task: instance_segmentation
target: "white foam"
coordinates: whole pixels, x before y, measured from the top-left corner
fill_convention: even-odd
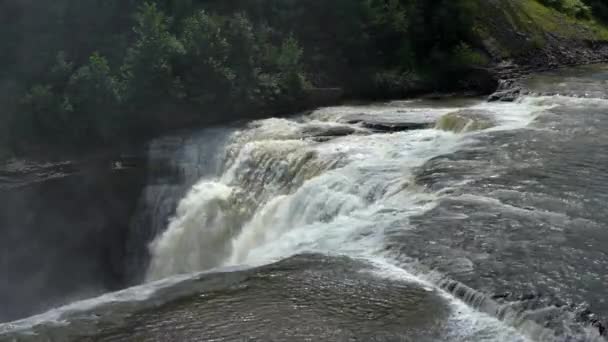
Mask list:
[[[431,158],[455,150],[468,143],[475,134],[459,134],[432,129],[427,129],[387,134],[348,135],[321,143],[302,140],[303,134],[313,125],[333,125],[345,115],[356,113],[379,114],[396,113],[434,116],[438,118],[448,112],[463,109],[454,107],[436,108],[421,106],[416,101],[360,106],[331,107],[319,110],[306,117],[294,119],[267,119],[254,122],[246,129],[235,133],[226,149],[227,164],[220,179],[200,181],[182,202],[167,231],[150,246],[153,258],[149,274],[150,280],[173,274],[200,271],[221,265],[247,264],[256,265],[304,252],[341,253],[355,257],[382,249],[385,231],[393,229],[402,229],[409,216],[431,209],[438,197],[410,186],[412,170]],[[492,112],[500,126],[491,129],[511,129],[524,127],[534,120],[537,112],[548,106],[535,99],[525,99],[516,103],[476,103],[470,108]]]
[[[386,233],[408,228],[408,218],[433,208],[437,204],[438,195],[425,192],[410,184],[413,170],[431,158],[456,150],[477,134],[459,134],[432,129],[385,134],[350,135],[319,143],[301,140],[309,124],[333,124],[345,115],[356,113],[383,113],[392,112],[439,117],[458,108],[435,108],[411,107],[412,103],[403,102],[383,105],[326,108],[315,112],[309,118],[263,120],[253,123],[249,129],[235,133],[226,151],[227,161],[223,175],[219,179],[201,181],[183,200],[167,231],[151,245],[153,259],[148,278],[155,279],[177,273],[195,272],[219,266],[242,265],[256,266],[276,261],[299,253],[316,252],[343,255],[385,263],[382,272],[394,273],[403,279],[420,282],[427,288],[440,291],[453,307],[454,341],[464,341],[474,335],[483,340],[498,336],[504,341],[525,341],[516,332],[488,315],[476,312],[446,293],[436,289],[430,282],[419,279],[382,261]],[[489,130],[517,129],[527,126],[546,105],[526,99],[516,103],[477,103],[471,109],[482,109],[494,114],[499,125]]]
[[[489,131],[517,129],[529,126],[542,112],[555,107],[555,104],[546,102],[542,99],[531,97],[524,97],[515,102],[486,102],[470,107],[473,109],[483,110],[493,114],[495,119],[500,124],[495,127],[488,129]]]
[[[65,325],[69,324],[69,315],[77,313],[82,313],[96,308],[102,305],[114,303],[129,303],[142,302],[147,300],[161,289],[170,287],[192,277],[194,275],[184,275],[171,277],[158,281],[149,283],[139,286],[126,289],[118,292],[110,293],[97,297],[76,302],[57,308],[48,311],[44,313],[20,320],[8,323],[0,324],[0,335],[9,333],[28,332],[33,328],[41,324],[54,325]]]
[[[155,280],[176,274],[200,271],[214,267],[217,263],[216,258],[222,258],[225,241],[229,239],[230,231],[230,211],[226,209],[230,206],[228,200],[233,191],[229,186],[216,182],[203,180],[194,186],[178,206],[176,215],[165,232],[151,243],[151,262],[148,272],[148,280]]]
[[[515,328],[506,325],[496,318],[485,313],[477,311],[467,305],[462,301],[457,299],[447,292],[436,287],[435,284],[428,280],[423,276],[416,276],[408,272],[400,267],[396,266],[385,258],[376,258],[371,260],[372,264],[376,267],[369,271],[378,277],[401,281],[414,283],[422,286],[425,290],[435,292],[448,302],[451,310],[451,313],[447,323],[447,339],[450,341],[468,341],[519,342],[538,341],[527,336]]]
[[[265,264],[300,253],[311,252],[345,255],[370,261],[377,266],[376,275],[418,283],[429,291],[436,291],[450,303],[452,314],[450,321],[453,341],[528,341],[521,334],[487,314],[476,311],[421,277],[413,275],[394,265],[384,254],[385,235],[396,230],[408,229],[408,217],[428,211],[435,206],[441,195],[426,192],[410,184],[413,169],[432,158],[458,149],[478,133],[463,134],[427,129],[387,134],[350,135],[319,143],[301,140],[310,125],[339,125],[335,122],[347,114],[398,112],[404,114],[426,115],[436,118],[460,108],[439,108],[417,107],[416,102],[400,102],[380,105],[324,108],[306,118],[290,119],[272,119],[256,121],[248,129],[234,133],[225,151],[225,165],[221,178],[200,180],[182,200],[166,231],[155,239],[150,248],[152,258],[148,276],[149,280],[171,277],[165,280],[74,304],[22,321],[0,326],[0,334],[8,329],[32,327],[42,322],[62,322],[67,312],[78,310],[83,311],[108,302],[145,300],[158,290],[192,277],[194,273],[224,266],[244,265],[253,266]],[[554,104],[542,98],[525,98],[516,103],[478,103],[469,108],[486,110],[494,114],[499,125],[488,130],[520,129],[529,125],[541,111],[551,108]],[[175,274],[190,274],[175,278]]]

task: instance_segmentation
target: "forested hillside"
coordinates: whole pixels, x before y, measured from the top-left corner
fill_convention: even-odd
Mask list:
[[[341,87],[352,97],[375,97],[404,95],[413,89],[456,89],[474,86],[462,76],[495,62],[484,46],[478,18],[482,16],[479,0],[346,0],[324,1],[294,0],[73,0],[37,1],[7,0],[0,3],[1,36],[0,63],[0,125],[2,153],[23,153],[38,147],[87,148],[139,139],[186,122],[207,123],[239,118],[252,113],[301,104],[308,90],[320,87]],[[546,6],[563,12],[566,16],[596,24],[596,18],[608,18],[604,0],[538,0]]]

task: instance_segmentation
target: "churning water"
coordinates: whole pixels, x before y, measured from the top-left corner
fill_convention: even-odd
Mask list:
[[[607,232],[608,146],[602,137],[608,126],[608,102],[597,97],[597,82],[605,82],[603,71],[593,70],[591,79],[584,73],[566,78],[572,93],[528,96],[514,103],[488,103],[481,101],[405,101],[371,105],[329,107],[286,119],[274,118],[252,122],[241,128],[216,128],[178,139],[171,149],[161,147],[176,138],[162,138],[151,145],[152,160],[169,151],[170,166],[182,174],[176,182],[153,176],[141,202],[141,219],[134,224],[133,241],[149,240],[149,261],[136,260],[131,267],[140,269],[145,285],[52,311],[34,318],[0,326],[0,338],[15,339],[121,341],[243,340],[446,341],[601,341],[601,317],[608,314]],[[584,98],[584,88],[593,85],[593,97]]]
[[[167,230],[158,236],[151,245],[152,260],[147,275],[148,280],[160,279],[168,276],[205,270],[215,267],[246,264],[252,266],[276,261],[295,254],[316,252],[365,258],[381,257],[385,248],[385,235],[392,230],[401,229],[409,217],[427,211],[436,205],[439,195],[428,191],[415,182],[414,171],[431,158],[455,151],[475,139],[475,135],[458,134],[441,127],[386,134],[363,129],[356,124],[345,124],[351,111],[362,111],[382,117],[398,111],[402,117],[421,111],[413,101],[374,107],[344,107],[326,108],[296,119],[270,119],[254,122],[244,129],[233,134],[223,149],[224,165],[220,176],[202,178],[180,202]],[[515,129],[527,126],[538,111],[545,107],[526,102],[510,105],[479,104],[469,108],[471,112],[483,112],[498,124],[493,129]],[[450,108],[423,108],[425,115],[435,121],[456,109]],[[461,127],[471,126],[464,110],[456,120],[466,121]],[[341,132],[349,133],[342,137],[330,136]]]

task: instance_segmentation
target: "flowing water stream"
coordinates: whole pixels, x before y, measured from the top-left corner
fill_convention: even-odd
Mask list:
[[[209,129],[177,137],[165,137],[150,144],[150,159],[158,165],[177,172],[152,171],[132,227],[129,264],[133,277],[145,283],[120,292],[77,303],[24,320],[0,325],[0,340],[17,341],[213,341],[244,340],[268,341],[603,341],[601,320],[608,315],[608,209],[608,142],[604,135],[608,128],[607,69],[595,67],[535,77],[529,84],[539,94],[526,96],[513,103],[488,103],[482,100],[418,100],[324,108],[288,118],[259,120],[242,126]]]

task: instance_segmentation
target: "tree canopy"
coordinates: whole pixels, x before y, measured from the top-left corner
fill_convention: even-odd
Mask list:
[[[77,0],[34,1],[7,0],[0,3],[1,36],[0,63],[0,146],[17,152],[36,145],[85,147],[119,142],[143,136],[151,129],[186,114],[207,122],[240,117],[244,113],[297,102],[310,87],[343,87],[348,93],[362,95],[376,92],[420,78],[441,79],[440,75],[461,68],[482,65],[488,61],[478,51],[472,32],[476,0],[345,0],[323,1],[293,0]],[[584,11],[595,11],[603,18],[607,17],[606,2],[599,0],[538,0],[574,15],[586,15]]]

